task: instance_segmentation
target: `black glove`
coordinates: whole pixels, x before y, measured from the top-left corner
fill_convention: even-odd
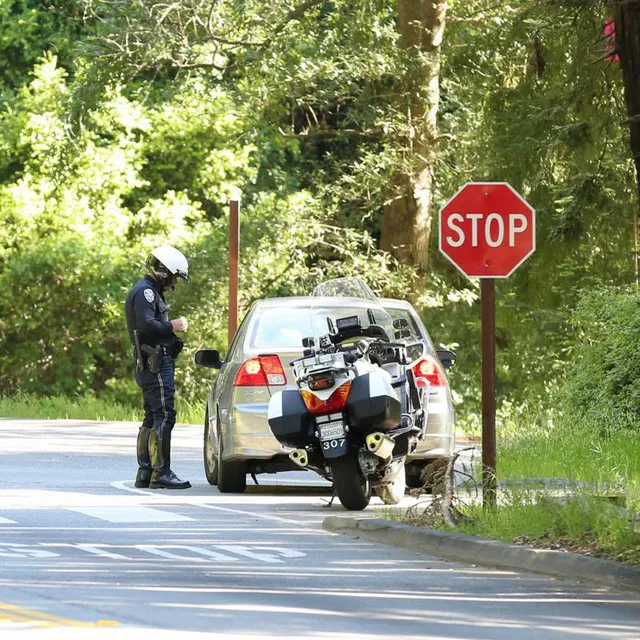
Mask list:
[[[172,356],[175,360],[181,352],[183,348],[184,344],[183,340],[177,337],[176,338],[172,348],[173,349],[172,354]]]

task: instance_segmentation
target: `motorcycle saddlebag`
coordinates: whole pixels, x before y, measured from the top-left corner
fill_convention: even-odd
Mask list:
[[[398,427],[401,421],[401,404],[391,385],[388,376],[382,372],[372,372],[356,377],[353,381],[346,407],[350,427],[358,431],[388,430]]]
[[[300,448],[310,443],[314,435],[314,426],[311,414],[307,410],[298,390],[285,390],[274,394],[271,398],[268,408],[268,422],[273,434],[280,443],[290,446]]]

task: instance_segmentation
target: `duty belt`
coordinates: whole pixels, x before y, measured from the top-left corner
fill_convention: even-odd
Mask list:
[[[159,360],[161,356],[174,357],[174,348],[163,345],[157,345],[153,347],[144,343],[140,344],[138,332],[134,331],[135,342],[134,349],[137,370],[140,371],[147,369],[153,373],[158,373],[160,369],[160,364]]]

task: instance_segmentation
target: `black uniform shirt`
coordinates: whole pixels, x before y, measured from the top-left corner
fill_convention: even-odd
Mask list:
[[[125,304],[125,313],[130,341],[134,344],[133,330],[138,329],[140,342],[151,346],[162,345],[170,347],[175,343],[176,337],[168,317],[169,306],[165,303],[161,286],[151,276],[147,275],[133,286],[128,295]]]

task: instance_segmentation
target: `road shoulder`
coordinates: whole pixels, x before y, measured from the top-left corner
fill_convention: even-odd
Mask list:
[[[341,533],[446,559],[509,569],[539,573],[566,579],[625,589],[640,591],[640,568],[612,561],[559,551],[529,547],[436,530],[421,528],[381,519],[359,518],[348,516],[329,516],[323,520],[323,528],[334,533]]]

